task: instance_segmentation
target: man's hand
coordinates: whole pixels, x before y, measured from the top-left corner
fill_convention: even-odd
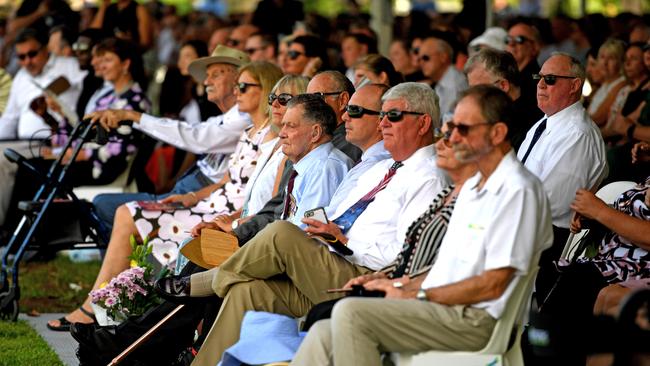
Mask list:
[[[103,111],[96,111],[84,116],[84,119],[90,119],[92,123],[99,123],[103,128],[107,130],[114,129],[118,128],[121,121],[128,121],[139,122],[142,113],[126,110],[105,110]]]
[[[326,224],[314,219],[304,218],[301,221],[309,226],[305,230],[308,234],[316,235],[324,233],[332,235],[342,243],[347,244],[348,240],[337,225],[332,222]]]
[[[606,210],[610,207],[591,192],[583,189],[579,189],[576,194],[576,198],[571,205],[571,209],[575,211],[582,216],[587,218],[592,219],[598,220],[598,215],[604,210]]]
[[[395,283],[399,282],[404,283],[404,278],[391,280],[387,279],[379,279],[373,280],[364,284],[364,288],[368,290],[373,290],[382,291],[386,293],[385,298],[402,299],[406,299],[415,298],[416,291],[410,290],[406,290],[400,286],[401,287],[395,287]]]
[[[570,223],[570,231],[575,234],[579,233],[582,229],[581,215],[575,212]]]
[[[236,218],[230,215],[218,215],[213,221],[218,227],[221,231],[228,233],[232,233],[232,224],[233,222]]]
[[[162,203],[168,203],[181,202],[184,207],[189,207],[193,206],[197,204],[199,200],[194,192],[189,193],[180,195],[178,194],[169,196],[165,198],[160,201]]]
[[[384,279],[386,278],[386,274],[383,272],[375,272],[377,273],[373,273],[360,276],[351,279],[342,287],[345,288],[352,288],[353,285],[363,285],[373,280]]]
[[[201,231],[204,229],[208,229],[219,230],[219,228],[216,223],[214,221],[210,222],[202,222],[196,225],[192,228],[190,233],[193,238],[197,238],[201,236]]]
[[[650,145],[646,142],[640,142],[635,144],[631,151],[632,159],[632,163],[645,162],[650,161]]]

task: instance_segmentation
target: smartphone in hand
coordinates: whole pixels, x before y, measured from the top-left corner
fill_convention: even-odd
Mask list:
[[[326,224],[330,223],[323,207],[320,207],[309,210],[307,210],[304,214],[304,218],[307,218],[316,220]]]

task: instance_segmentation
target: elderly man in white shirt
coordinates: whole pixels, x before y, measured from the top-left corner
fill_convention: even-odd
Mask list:
[[[428,37],[421,44],[419,54],[419,64],[425,77],[434,85],[434,89],[439,98],[439,104],[441,116],[453,112],[453,104],[457,99],[459,94],[468,87],[467,80],[464,74],[455,68],[453,62],[453,48],[444,40],[433,37]]]
[[[61,57],[49,53],[47,49],[47,35],[41,34],[33,29],[28,28],[21,31],[17,36],[15,42],[16,54],[21,68],[16,75],[10,90],[6,107],[0,118],[0,140],[22,140],[41,139],[50,136],[55,126],[51,126],[40,116],[30,109],[30,105],[34,99],[43,96],[43,91],[39,86],[44,88],[59,77],[65,77],[70,84],[69,88],[58,96],[62,103],[71,107],[76,105],[86,72],[80,69],[77,59],[72,57]],[[0,154],[0,179],[3,183],[0,193],[0,225],[4,224],[6,211],[9,207],[17,166],[7,160]],[[0,141],[0,152],[7,148],[11,148],[24,155],[30,153],[29,141]]]
[[[426,85],[417,83],[404,83],[390,89],[383,97],[381,128],[385,147],[391,154],[392,158],[377,164],[360,177],[355,188],[350,191],[348,199],[343,200],[327,224],[311,219],[302,220],[310,226],[304,230],[286,221],[273,222],[236,252],[215,271],[211,286],[193,287],[199,274],[192,276],[190,292],[193,296],[206,296],[216,294],[224,299],[220,312],[201,351],[192,365],[215,365],[226,349],[238,340],[241,321],[247,310],[264,310],[298,317],[306,314],[314,304],[340,296],[336,294],[328,294],[323,290],[341,286],[350,278],[378,269],[392,261],[401,248],[408,225],[422,212],[447,183],[448,177],[435,165],[435,152],[433,148],[433,129],[439,125],[437,101],[434,91]],[[352,255],[339,254],[326,244],[328,240],[352,250]],[[316,236],[328,238],[322,241],[314,240]]]
[[[538,75],[537,96],[538,106],[546,115],[530,129],[518,152],[518,157],[526,167],[542,181],[550,201],[555,237],[553,248],[543,256],[542,263],[557,259],[563,248],[568,234],[572,213],[570,206],[578,189],[595,190],[608,173],[604,141],[598,128],[594,123],[580,101],[582,88],[586,74],[583,67],[578,60],[567,54],[555,53],[543,65]]]
[[[385,292],[386,299],[356,297],[344,299],[335,305],[331,319],[317,322],[310,330],[292,363],[296,365],[380,365],[382,351],[419,352],[430,350],[479,350],[488,342],[493,329],[516,285],[530,270],[542,250],[551,244],[552,235],[549,205],[540,181],[519,163],[507,139],[508,127],[512,125],[509,109],[511,102],[505,93],[491,86],[482,85],[471,88],[463,94],[456,108],[453,122],[449,123],[450,139],[458,159],[477,162],[479,172],[465,183],[461,190],[436,262],[428,274],[414,279],[376,280],[364,284],[365,289]]]

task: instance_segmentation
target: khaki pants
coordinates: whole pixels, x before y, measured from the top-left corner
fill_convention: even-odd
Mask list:
[[[305,315],[314,304],[340,297],[340,294],[327,294],[325,290],[342,286],[351,278],[371,272],[368,268],[355,265],[336,254],[329,251],[325,246],[306,236],[301,229],[285,220],[270,224],[218,268],[201,274],[193,275],[191,283],[192,295],[200,296],[206,294],[208,285],[216,294],[224,299],[221,309],[201,349],[192,365],[213,366],[221,359],[222,353],[239,339],[240,328],[245,312],[251,310],[272,312],[297,317]]]
[[[473,351],[481,349],[487,344],[495,324],[496,320],[483,310],[464,306],[448,306],[416,300],[383,299],[375,298],[348,298],[337,303],[334,308],[331,319],[319,321],[313,325],[294,359],[292,365],[338,365],[372,366],[381,365],[380,354],[384,352],[397,352],[414,353],[429,350],[460,350]]]

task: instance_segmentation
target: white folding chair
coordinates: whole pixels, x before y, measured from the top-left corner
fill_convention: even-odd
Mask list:
[[[539,268],[535,265],[529,273],[520,279],[513,292],[500,319],[496,323],[490,339],[484,348],[476,352],[456,351],[449,352],[437,351],[431,351],[415,354],[393,354],[393,361],[398,366],[418,366],[441,365],[468,366],[496,366],[501,365],[514,366],[523,365],[523,359],[520,344],[521,335],[523,331],[523,325],[530,303],[534,281]]]
[[[597,191],[595,195],[606,203],[611,204],[617,199],[620,194],[632,188],[637,183],[629,181],[616,181],[608,184]],[[588,231],[589,230],[583,230],[576,234],[571,233],[568,238],[562,253],[561,258],[569,260],[572,256],[577,248],[577,244]]]

